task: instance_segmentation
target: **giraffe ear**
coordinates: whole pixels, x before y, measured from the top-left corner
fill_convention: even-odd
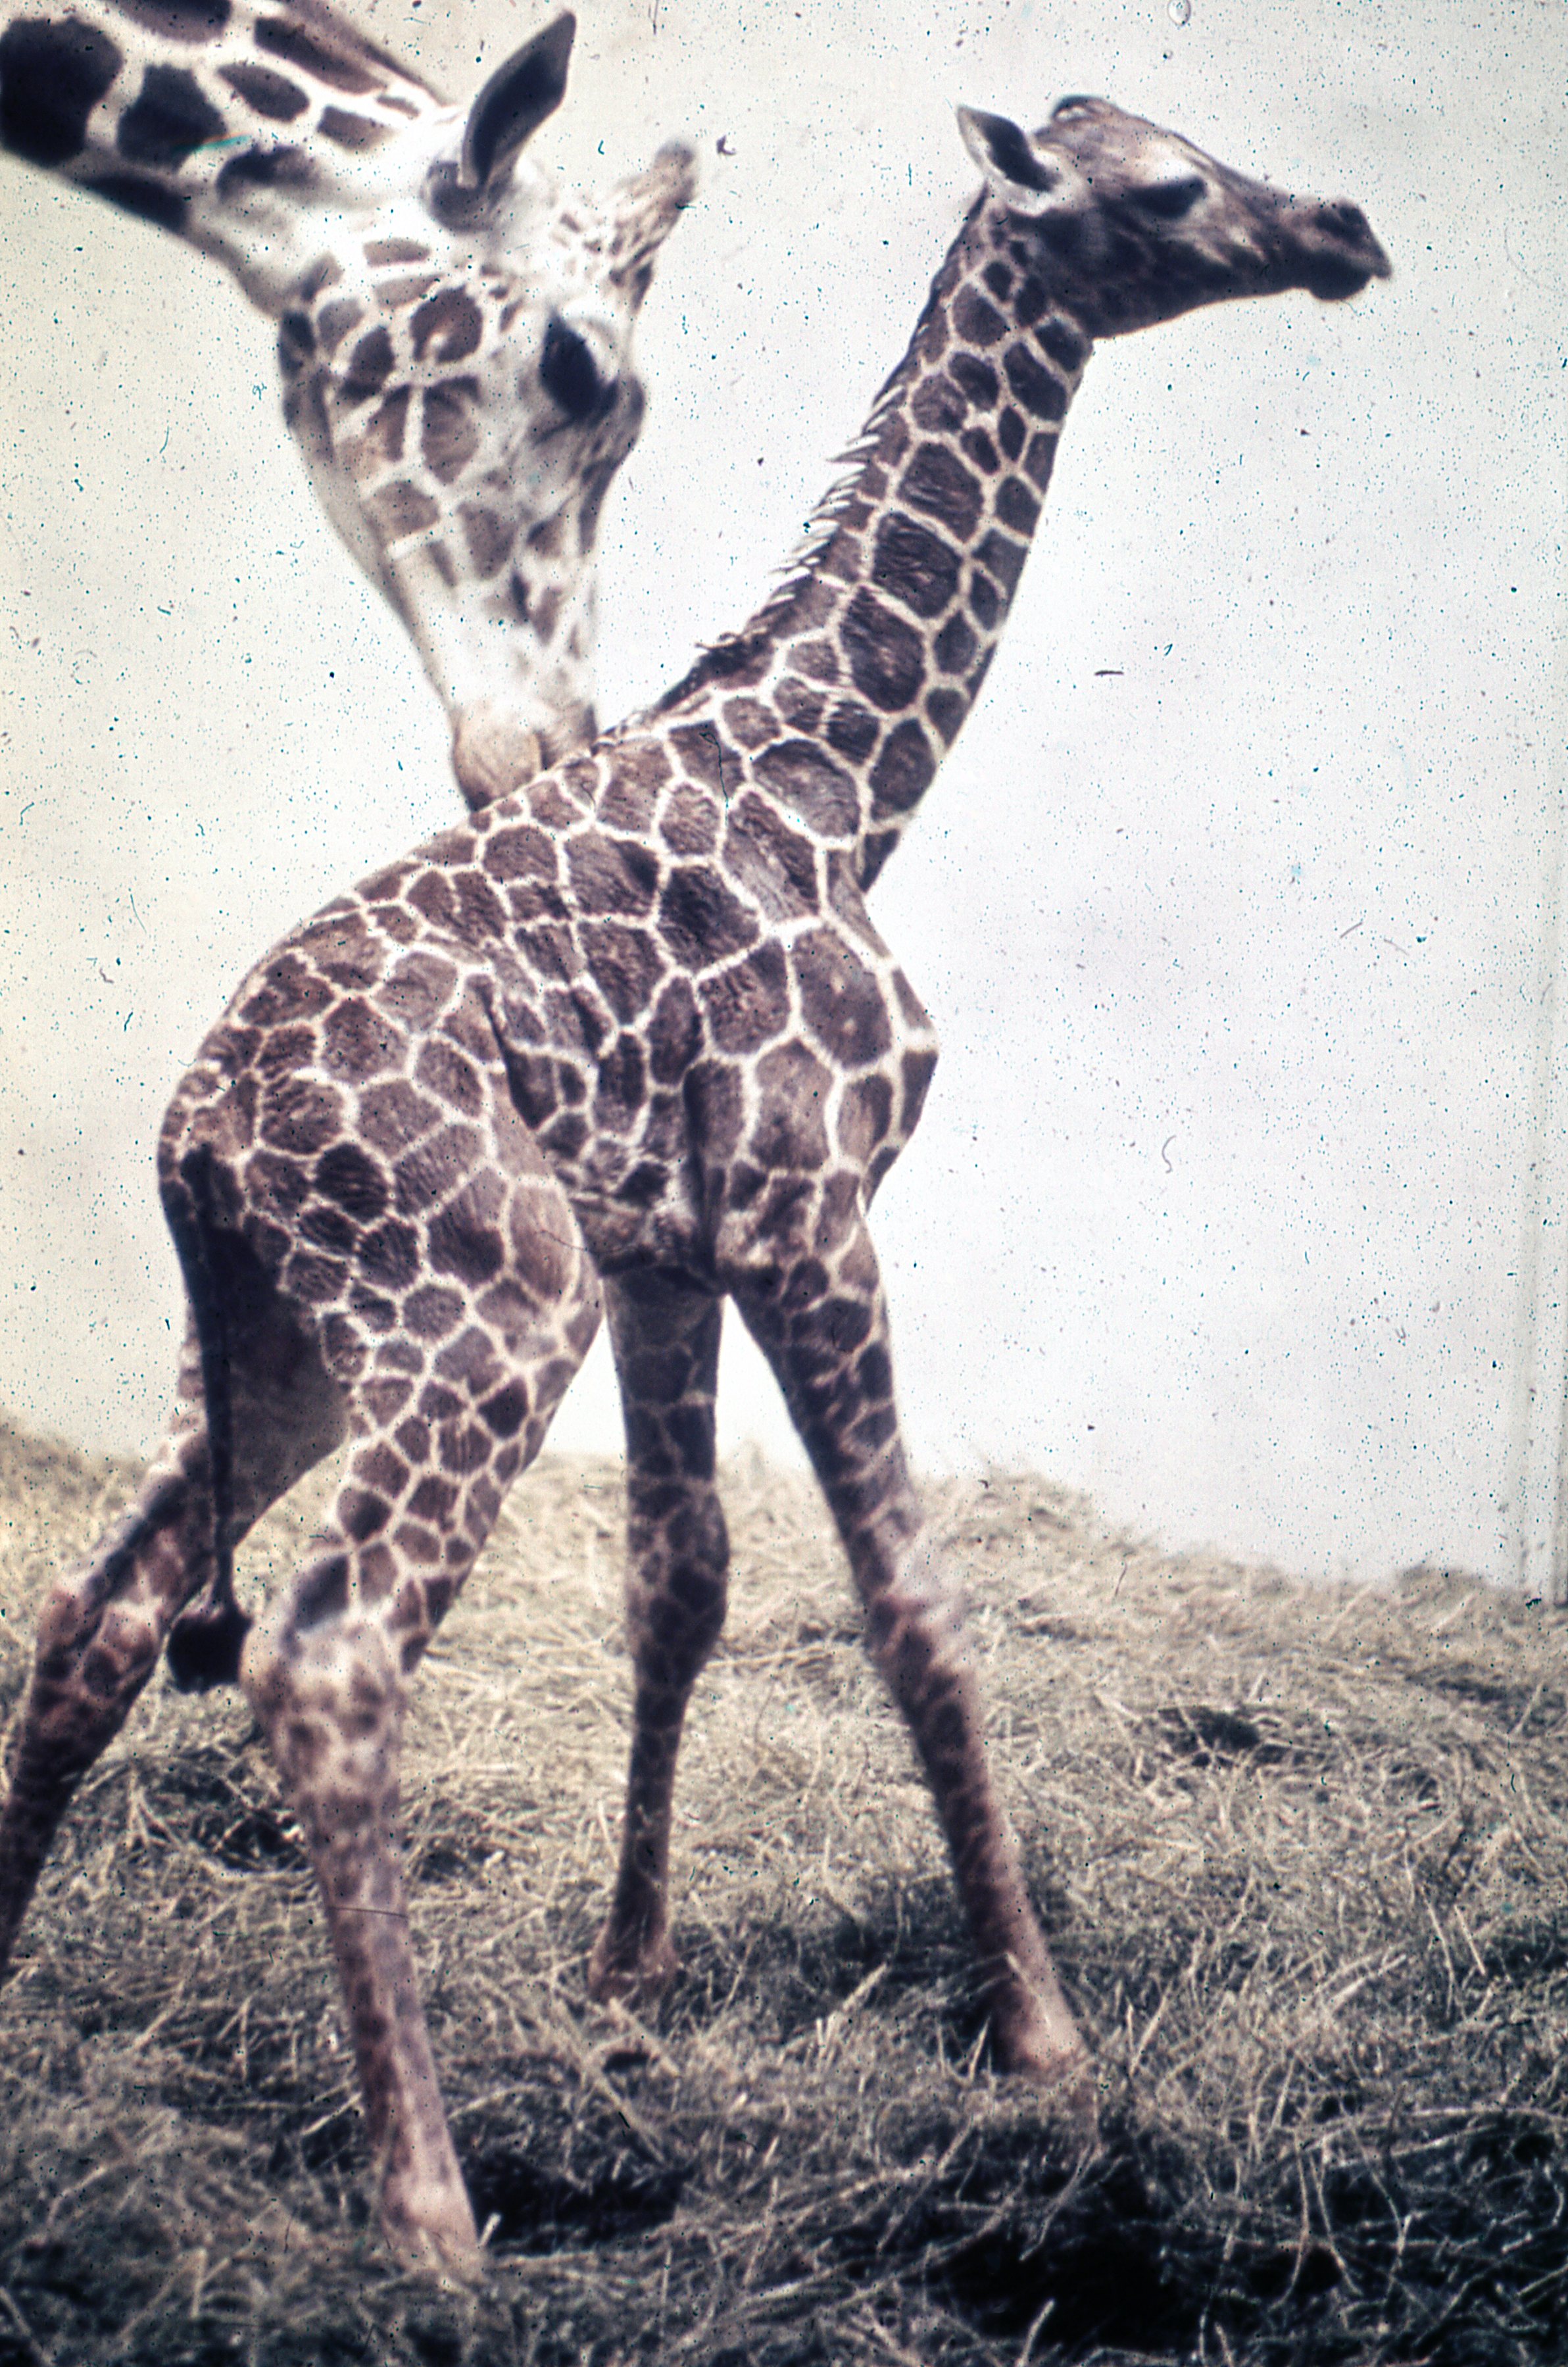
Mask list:
[[[1045,211],[1062,176],[1040,157],[1021,128],[1009,119],[960,106],[956,110],[960,134],[994,194],[1015,212],[1036,213]]]
[[[568,65],[575,31],[575,18],[563,11],[513,56],[490,78],[471,107],[463,137],[459,177],[468,189],[483,189],[504,177],[534,131],[557,108],[565,92]]]

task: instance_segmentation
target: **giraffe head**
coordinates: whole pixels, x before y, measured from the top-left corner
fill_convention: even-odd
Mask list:
[[[694,191],[691,152],[673,144],[600,202],[562,197],[520,161],[524,142],[561,100],[574,28],[562,15],[494,74],[467,111],[446,110],[402,137],[410,171],[365,210],[339,216],[281,311],[279,353],[286,383],[285,410],[328,515],[406,622],[453,724],[454,767],[471,805],[487,804],[592,735],[596,538],[603,498],[641,428],[644,396],[631,362],[632,334],[658,247]]]
[[[1005,237],[1022,246],[1050,277],[1053,292],[1093,337],[1134,331],[1210,302],[1302,287],[1326,301],[1346,299],[1391,268],[1361,210],[1347,202],[1298,198],[1229,170],[1182,138],[1098,98],[1071,96],[1059,102],[1047,124],[1030,135],[1005,118],[960,108],[960,130],[986,178],[989,198],[1006,218]]]
[[[472,803],[485,803],[592,734],[593,549],[603,495],[638,433],[643,397],[630,359],[633,328],[658,248],[694,187],[691,153],[673,146],[599,203],[561,197],[523,153],[563,96],[575,22],[562,12],[494,73],[469,106],[450,106],[319,0],[16,0],[0,39],[0,146],[150,220],[224,263],[256,305],[279,322],[286,413],[332,522],[404,619],[452,721],[458,776]]]

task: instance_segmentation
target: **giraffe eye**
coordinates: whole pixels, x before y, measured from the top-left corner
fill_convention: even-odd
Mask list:
[[[1132,192],[1132,201],[1142,212],[1156,220],[1173,221],[1182,219],[1205,194],[1205,185],[1200,176],[1195,175],[1159,184]]]
[[[613,384],[602,380],[587,342],[560,318],[552,318],[547,330],[540,364],[540,385],[573,421],[585,421],[606,409],[613,397]]]

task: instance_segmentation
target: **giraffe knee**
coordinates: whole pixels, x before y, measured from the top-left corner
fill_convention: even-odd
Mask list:
[[[671,1539],[674,1550],[671,1591],[703,1642],[704,1656],[717,1639],[727,1610],[730,1550],[727,1528],[716,1492],[707,1489],[688,1505]]]
[[[37,1652],[39,1670],[73,1669],[89,1695],[107,1701],[129,1687],[139,1689],[155,1665],[164,1639],[164,1623],[155,1602],[137,1597],[104,1600],[97,1570],[55,1580],[40,1622]]]
[[[664,1640],[675,1649],[684,1643],[698,1666],[704,1662],[717,1643],[728,1610],[728,1563],[707,1561],[688,1555],[675,1560],[653,1616],[664,1632]]]
[[[47,1742],[68,1763],[79,1770],[89,1763],[117,1731],[155,1667],[163,1639],[163,1626],[154,1605],[147,1602],[105,1603],[97,1572],[89,1570],[59,1577],[51,1586],[40,1620],[28,1706],[23,1727]]]
[[[873,1659],[897,1699],[909,1707],[963,1684],[968,1664],[961,1602],[957,1586],[927,1539],[920,1539],[887,1582],[869,1591],[867,1599],[866,1643]]]
[[[35,1657],[40,1670],[79,1652],[100,1625],[105,1607],[103,1587],[92,1569],[59,1574],[51,1583],[40,1614],[36,1634]]]
[[[356,1800],[367,1813],[385,1802],[395,1784],[395,1752],[406,1694],[403,1674],[390,1640],[376,1619],[341,1612],[303,1623],[297,1589],[256,1623],[245,1643],[239,1681],[286,1784],[311,1829],[327,1833],[344,1820],[345,1802]]]

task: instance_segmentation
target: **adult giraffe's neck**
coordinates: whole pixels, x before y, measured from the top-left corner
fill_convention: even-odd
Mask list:
[[[663,705],[707,704],[744,745],[756,746],[769,709],[801,739],[758,752],[757,770],[824,836],[849,841],[856,877],[868,886],[892,851],[977,696],[1008,615],[1052,466],[1059,430],[1091,350],[1088,337],[1053,296],[1035,253],[994,201],[981,199],[945,259],[905,357],[886,384],[850,457],[851,468],[818,515],[816,547],[744,629],[715,646]]]
[[[277,313],[321,243],[321,224],[357,206],[369,210],[389,185],[418,186],[418,172],[388,175],[388,148],[405,142],[431,156],[457,117],[419,81],[317,0],[309,7],[230,0],[74,0],[69,14],[44,0],[0,11],[0,146],[151,220],[225,263],[260,308]]]

